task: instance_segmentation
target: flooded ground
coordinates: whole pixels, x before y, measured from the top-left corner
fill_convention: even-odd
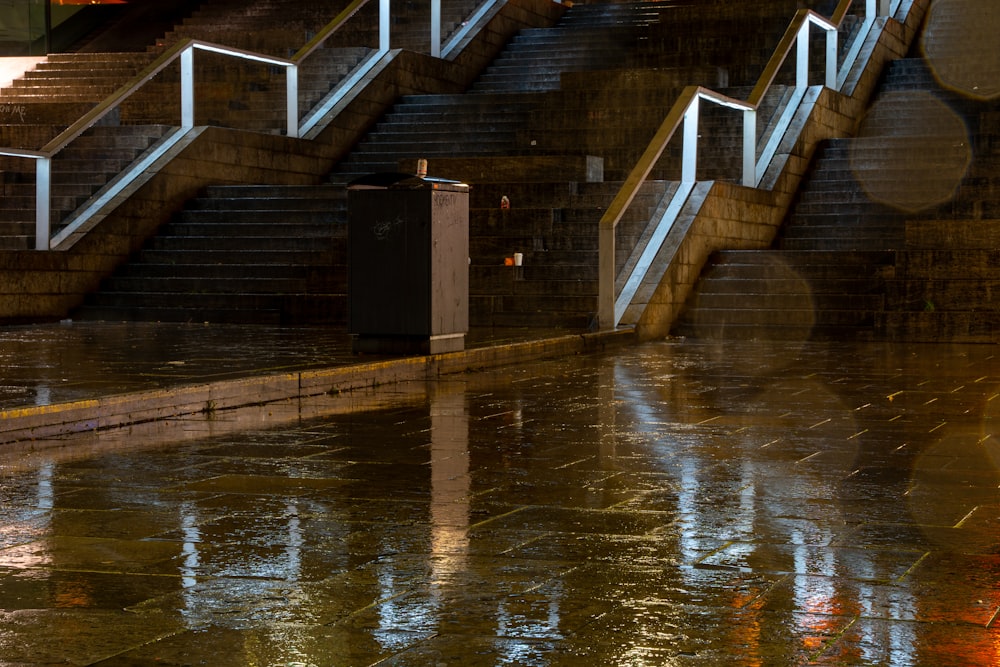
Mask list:
[[[268,407],[266,413],[222,414],[66,439],[59,448],[15,447],[0,453],[0,665],[210,666],[499,665],[1000,665],[1000,392],[1000,365],[992,346],[788,345],[667,341],[620,349],[613,354],[575,357],[393,388],[361,398],[331,397]]]

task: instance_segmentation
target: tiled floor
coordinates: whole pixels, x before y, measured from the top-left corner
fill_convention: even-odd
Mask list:
[[[574,357],[452,378],[429,386],[397,386],[350,409],[333,396],[270,410],[267,426],[244,430],[254,419],[225,414],[70,439],[49,450],[28,446],[4,450],[0,463],[0,664],[19,665],[547,665],[1000,665],[1000,455],[1000,362],[991,346],[922,346],[664,342],[622,349],[611,355]]]
[[[117,322],[69,322],[0,328],[0,409],[46,405],[131,392],[172,387],[182,384],[206,383],[258,374],[333,367],[375,357],[353,355],[350,338],[341,327],[297,327],[249,326],[191,323]],[[546,337],[554,332],[515,328],[491,329],[471,329],[466,338],[466,348]]]

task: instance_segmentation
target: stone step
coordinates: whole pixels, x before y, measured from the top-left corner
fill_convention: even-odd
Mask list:
[[[819,239],[807,238],[800,238],[782,239],[780,248],[795,251],[807,251],[814,250],[829,251],[833,250],[847,252],[871,250],[888,250],[899,249],[905,246],[905,239],[901,235],[896,237],[844,238],[823,238]]]
[[[422,129],[412,128],[404,130],[396,130],[384,126],[369,134],[366,139],[373,151],[390,150],[399,154],[412,154],[415,149],[407,146],[442,146],[444,151],[453,146],[465,149],[497,145],[503,147],[513,146],[519,141],[520,123],[515,121],[493,122],[483,122],[472,119],[464,120],[458,117],[453,124],[447,122],[422,124]]]
[[[561,257],[569,253],[584,252],[589,254],[595,252],[598,246],[598,236],[595,228],[592,233],[585,235],[578,234],[570,235],[553,234],[539,237],[531,235],[511,235],[495,236],[477,235],[470,239],[470,256],[475,257],[491,256],[500,258],[509,257],[513,252],[526,250],[543,251],[546,260],[550,260],[559,252]]]
[[[161,277],[143,276],[121,276],[108,279],[102,287],[102,292],[113,293],[159,294],[209,293],[234,295],[249,294],[286,294],[303,293],[324,288],[328,291],[341,292],[346,291],[346,280],[333,280],[311,281],[307,279],[288,277],[219,276],[209,281],[200,276],[181,277],[177,276]]]
[[[502,137],[471,141],[463,136],[453,136],[450,140],[437,142],[429,141],[409,142],[391,137],[379,142],[367,142],[356,147],[354,154],[364,159],[370,159],[374,156],[397,156],[397,160],[403,157],[440,157],[447,158],[465,155],[503,155],[511,152],[511,141]]]
[[[898,257],[894,251],[874,250],[848,251],[827,250],[792,251],[780,250],[732,250],[718,251],[712,254],[709,265],[713,275],[724,277],[753,274],[765,277],[780,277],[783,271],[793,271],[797,274],[813,277],[842,277],[859,278],[869,276],[882,275],[882,267],[892,266]]]
[[[598,294],[598,282],[593,279],[568,279],[548,278],[542,272],[533,270],[530,263],[520,268],[489,266],[474,266],[470,271],[470,294],[484,296],[505,293],[530,296],[560,294],[593,297]]]
[[[123,292],[101,291],[100,302],[92,305],[121,308],[123,307],[140,308],[147,306],[154,308],[187,309],[200,311],[215,310],[246,310],[281,311],[286,305],[283,300],[294,301],[298,295],[293,294],[265,292],[261,293],[237,293],[206,291],[194,292]],[[301,296],[305,298],[343,300],[345,295],[339,294],[310,294]],[[203,291],[206,286],[202,285]]]
[[[315,324],[346,323],[347,299],[344,295],[218,295],[198,295],[184,294],[171,304],[151,304],[152,295],[125,298],[116,302],[86,305],[74,312],[73,318],[83,320],[189,322],[280,324]]]
[[[533,94],[503,93],[470,93],[449,93],[410,95],[402,95],[387,115],[397,112],[405,113],[420,112],[424,113],[439,112],[446,113],[468,106],[483,111],[518,111],[540,108],[545,100]]]
[[[223,211],[240,211],[259,212],[263,211],[278,212],[299,212],[336,213],[346,210],[346,192],[330,198],[322,197],[309,197],[297,198],[275,197],[264,197],[258,198],[241,196],[237,197],[218,196],[214,197],[199,197],[188,202],[186,210],[191,213]]]
[[[854,326],[825,323],[819,329],[813,321],[806,324],[770,324],[766,325],[723,322],[684,324],[678,325],[672,333],[677,336],[704,339],[710,339],[790,341],[817,340],[839,341],[862,340],[872,340],[876,337],[873,332],[874,326],[866,323]]]
[[[197,251],[211,251],[217,247],[230,252],[263,251],[295,251],[306,252],[316,250],[316,238],[304,237],[275,236],[273,230],[271,236],[247,236],[223,238],[215,235],[205,236],[190,236],[157,235],[152,241],[150,247],[153,250],[186,252]]]
[[[885,292],[886,310],[895,311],[954,311],[970,313],[993,310],[983,306],[993,302],[994,296],[1000,288],[1000,275],[995,272],[992,277],[978,276],[963,277],[961,271],[940,279],[930,279],[923,277],[912,280],[892,280],[887,282]]]
[[[511,281],[516,274],[520,280],[549,284],[554,287],[575,283],[582,281],[596,285],[598,274],[596,264],[558,264],[545,261],[529,251],[525,253],[525,263],[519,272],[515,267],[506,266],[500,258],[490,258],[494,260],[488,263],[475,262],[471,265],[470,274],[473,282],[480,280],[492,284],[505,284]],[[556,290],[548,294],[559,294]]]
[[[890,224],[876,217],[870,224],[863,225],[851,224],[839,224],[825,225],[806,222],[788,225],[782,231],[782,242],[794,239],[841,239],[849,237],[860,239],[868,238],[901,237],[905,232],[903,224]]]
[[[735,317],[744,311],[771,311],[786,308],[802,308],[803,304],[811,304],[813,308],[843,312],[857,311],[868,313],[883,310],[883,294],[827,293],[811,290],[799,280],[777,279],[741,286],[745,291],[737,291],[724,293],[713,291],[699,291],[697,298],[697,306],[700,318],[705,311],[712,310],[727,311]]]
[[[180,220],[171,223],[160,233],[164,236],[206,237],[216,237],[223,243],[227,243],[231,238],[246,237],[271,237],[278,234],[302,238],[328,239],[337,236],[346,236],[346,225],[335,226],[330,224],[327,215],[322,214],[313,221],[298,220],[300,214],[277,217],[268,211],[268,215],[255,216],[251,212],[251,220],[241,217],[237,220],[235,214],[226,214],[224,219],[197,220],[189,218],[187,214],[183,214]]]
[[[339,186],[323,185],[302,185],[298,186],[280,185],[209,185],[204,190],[202,195],[206,198],[224,197],[235,201],[241,199],[253,200],[266,199],[285,199],[295,201],[300,201],[304,199],[320,199],[334,201],[341,199],[346,201],[346,191]]]
[[[809,295],[803,295],[798,299],[789,299],[787,303],[774,308],[761,307],[740,309],[718,308],[698,308],[696,315],[685,319],[675,328],[675,332],[688,335],[682,332],[705,327],[709,328],[723,326],[727,329],[734,327],[755,328],[759,336],[766,328],[774,327],[779,331],[785,327],[810,327],[812,332],[821,327],[864,327],[870,329],[874,326],[876,309],[869,310],[849,308],[845,309],[817,309]]]
[[[881,276],[875,275],[865,278],[848,278],[834,272],[810,271],[798,271],[793,268],[783,268],[769,272],[730,276],[711,274],[705,277],[698,287],[698,307],[724,307],[737,309],[759,307],[762,300],[774,299],[771,307],[776,307],[783,298],[796,294],[822,300],[827,305],[834,299],[840,309],[848,308],[853,299],[862,304],[868,297],[877,295],[881,302],[881,291],[884,287]],[[707,301],[710,299],[725,299],[729,305],[722,306],[720,301]]]
[[[333,248],[321,251],[304,252],[298,249],[284,249],[272,248],[237,251],[229,248],[209,247],[197,249],[186,249],[148,248],[141,250],[137,256],[137,261],[142,263],[217,266],[223,266],[228,263],[239,265],[269,264],[300,265],[310,266],[330,264],[337,255]]]
[[[314,281],[329,280],[333,282],[343,282],[345,274],[330,270],[330,267],[342,267],[346,265],[347,255],[346,246],[339,252],[324,253],[323,264],[287,263],[252,263],[253,257],[246,257],[243,263],[195,264],[139,262],[126,264],[113,280],[121,278],[142,278],[195,279],[203,282],[224,279],[232,279],[237,276],[257,278],[262,280],[281,279],[294,279],[300,281]]]

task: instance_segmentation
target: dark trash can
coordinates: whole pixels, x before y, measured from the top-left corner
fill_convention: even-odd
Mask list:
[[[397,173],[375,174],[358,179],[348,185],[348,326],[354,353],[429,354],[463,350],[468,326],[469,256],[469,209],[468,186],[459,182]]]

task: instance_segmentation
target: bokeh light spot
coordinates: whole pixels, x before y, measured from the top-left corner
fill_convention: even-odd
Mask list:
[[[985,100],[1000,96],[1000,49],[996,48],[997,33],[1000,28],[1000,3],[995,0],[936,0],[931,5],[922,44],[925,58],[931,70],[941,85],[975,98]]]
[[[881,96],[864,119],[856,139],[851,142],[850,164],[855,177],[871,198],[909,213],[920,211],[949,201],[954,195],[971,162],[972,153],[966,125],[956,113],[931,93],[919,91],[894,91]]]
[[[691,323],[698,338],[721,340],[732,338],[759,341],[762,347],[752,359],[735,361],[747,365],[739,371],[754,374],[767,373],[770,363],[787,364],[793,359],[796,351],[808,341],[816,323],[816,312],[813,290],[808,281],[778,253],[756,254],[751,265],[738,260],[717,264],[708,270],[702,283],[704,290],[696,296],[691,314],[694,318]],[[773,355],[765,351],[765,347],[772,348]],[[776,334],[777,329],[785,330],[785,334]]]

